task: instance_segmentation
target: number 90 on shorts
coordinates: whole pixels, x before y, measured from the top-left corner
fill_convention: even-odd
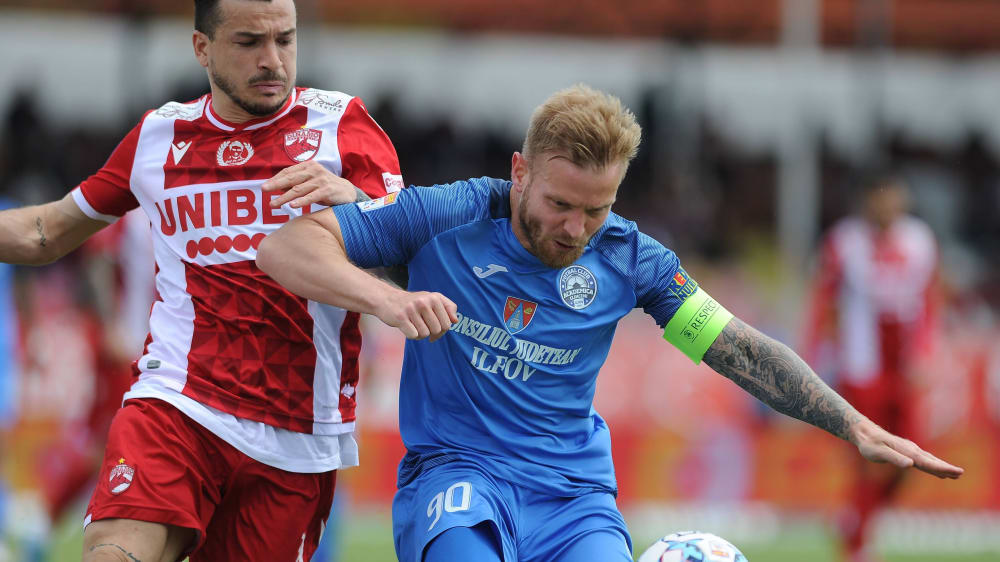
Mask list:
[[[459,512],[468,510],[471,504],[472,484],[466,480],[454,483],[443,492],[439,492],[432,498],[427,507],[427,515],[431,520],[430,524],[427,529],[430,530],[437,524],[441,517],[443,511],[449,513]]]

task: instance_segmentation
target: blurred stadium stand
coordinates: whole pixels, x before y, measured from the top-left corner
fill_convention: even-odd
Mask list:
[[[915,211],[929,222],[941,241],[946,308],[940,352],[922,385],[922,439],[930,449],[969,469],[964,479],[944,485],[918,474],[911,478],[883,533],[887,547],[905,551],[929,527],[946,527],[934,513],[976,514],[964,528],[994,530],[1000,501],[1000,213],[1000,3],[993,0],[776,0],[624,1],[333,0],[298,2],[302,27],[299,83],[359,94],[396,145],[406,182],[421,185],[483,175],[506,177],[530,109],[551,91],[578,79],[620,93],[644,126],[644,142],[614,209],[677,251],[690,271],[738,315],[795,347],[804,314],[804,289],[819,233],[854,207],[856,186],[871,167],[899,169],[915,191]],[[833,439],[774,417],[726,381],[690,364],[662,341],[649,319],[635,315],[623,324],[598,387],[597,407],[612,425],[624,509],[635,508],[646,534],[707,502],[742,506],[759,521],[803,513],[832,518],[844,501],[848,449]],[[0,199],[24,205],[55,199],[97,169],[144,110],[172,99],[193,99],[208,87],[189,50],[190,3],[173,0],[0,0],[0,46],[8,56],[0,71]],[[88,311],[102,288],[75,282],[93,253],[79,253],[57,266],[14,269],[19,368],[3,370],[21,394],[0,396],[19,415],[0,418],[0,469],[8,482],[7,509],[24,509],[24,493],[46,487],[45,454],[79,423],[80,401],[91,401],[93,392],[77,379],[95,376],[95,360],[80,348],[90,322],[42,302]],[[395,388],[402,348],[395,334],[369,322],[360,418],[364,470],[344,473],[353,507],[389,504],[400,447],[395,432]],[[15,531],[23,554],[46,530],[25,531],[0,514],[0,537]],[[735,541],[766,538],[738,523],[717,531]],[[1000,555],[1000,544],[981,535],[969,547]],[[67,339],[45,331],[45,345],[32,347],[32,336],[57,324]]]

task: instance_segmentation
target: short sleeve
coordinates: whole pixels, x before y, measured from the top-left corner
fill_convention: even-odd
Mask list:
[[[665,247],[654,239],[642,233],[636,233],[636,268],[634,272],[636,299],[636,306],[641,308],[654,319],[662,329],[689,295],[686,289],[697,288],[697,283],[684,272],[675,253]]]
[[[130,179],[142,123],[137,126],[130,131],[118,145],[102,168],[81,183],[73,192],[74,200],[84,213],[91,218],[108,222],[113,222],[139,205],[130,188]]]
[[[664,330],[664,338],[696,363],[700,362],[704,354],[732,318],[732,314],[706,293],[690,275],[684,270],[675,254],[644,234],[639,233],[637,240],[639,266],[636,271],[636,288],[637,306],[642,306]]]
[[[440,233],[465,224],[487,219],[503,205],[499,202],[509,190],[507,182],[490,178],[478,178],[445,185],[426,187],[413,187],[368,201],[334,207],[344,240],[348,256],[355,265],[365,268],[408,264],[422,247]]]
[[[386,134],[368,113],[360,98],[352,98],[340,121],[338,131],[338,146],[342,163],[342,176],[374,199],[401,190],[404,186],[397,155],[393,145]]]

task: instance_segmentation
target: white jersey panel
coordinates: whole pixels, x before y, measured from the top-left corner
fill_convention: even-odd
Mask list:
[[[339,409],[341,389],[341,370],[342,366],[341,331],[347,312],[342,309],[315,302],[309,300],[308,309],[314,321],[313,332],[313,339],[317,352],[317,359],[315,368],[313,393],[314,433],[327,435],[349,431],[343,427],[341,414]],[[354,388],[344,390],[353,393]]]

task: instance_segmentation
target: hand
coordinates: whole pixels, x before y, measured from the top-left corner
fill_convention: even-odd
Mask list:
[[[456,304],[440,293],[423,292],[410,292],[399,290],[381,304],[375,312],[376,316],[385,323],[400,330],[409,339],[421,339],[429,337],[429,341],[435,341],[448,332],[452,324],[458,321]]]
[[[355,186],[349,181],[334,174],[315,160],[309,160],[284,169],[262,184],[262,191],[287,190],[286,192],[270,201],[271,208],[278,208],[288,202],[292,208],[301,208],[314,203],[330,206],[340,204],[354,202],[357,197]]]
[[[852,440],[864,458],[874,462],[889,463],[900,468],[907,468],[912,467],[938,477],[956,479],[964,473],[964,469],[950,464],[923,450],[913,442],[892,434],[866,419],[858,423],[858,427],[853,433],[855,437]]]

